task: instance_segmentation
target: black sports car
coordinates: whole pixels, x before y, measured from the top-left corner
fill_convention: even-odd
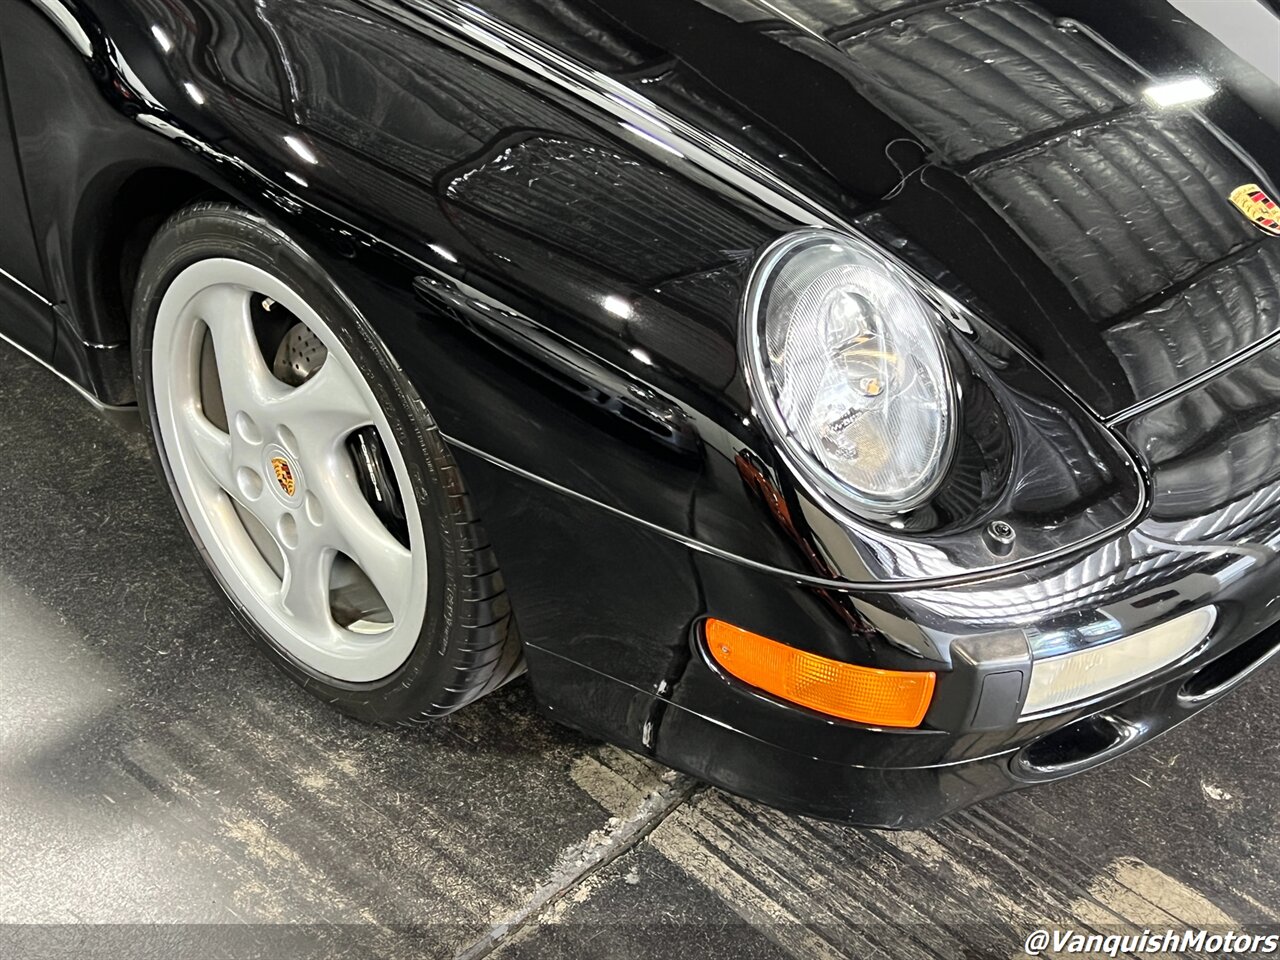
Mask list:
[[[356,718],[411,724],[457,709],[524,671],[548,716],[743,794],[809,814],[885,826],[916,825],[989,795],[1090,769],[1172,728],[1244,680],[1280,647],[1280,194],[1280,16],[1263,0],[220,0],[1,0],[0,331],[109,413],[140,414],[180,514],[212,575],[266,654],[306,689]]]

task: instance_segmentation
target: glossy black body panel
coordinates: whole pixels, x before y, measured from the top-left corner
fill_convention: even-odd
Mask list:
[[[53,347],[53,318],[47,298],[44,272],[38,257],[27,209],[26,192],[9,116],[8,98],[3,83],[0,83],[0,210],[5,210],[6,226],[0,237],[0,333],[39,356],[47,358]],[[0,59],[0,77],[3,77],[3,61]]]
[[[1105,642],[1211,600],[1224,611],[1202,661],[1267,629],[1273,547],[1234,551],[1246,520],[1255,543],[1280,533],[1280,468],[1272,470],[1270,344],[1280,333],[1280,243],[1249,224],[1225,197],[1243,182],[1274,184],[1280,134],[1264,74],[1164,0],[926,3],[891,0],[676,0],[457,4],[410,0],[0,0],[0,49],[49,297],[61,318],[54,364],[106,403],[131,402],[126,326],[130,263],[166,213],[203,195],[228,196],[284,226],[322,263],[388,344],[454,446],[506,574],[539,699],[552,715],[743,792],[825,815],[902,825],[1018,784],[1007,763],[1018,750],[1096,710],[1116,708],[1153,733],[1191,714],[1157,681],[1048,718],[972,733],[947,708],[971,696],[952,650],[1015,634],[1032,658]],[[756,254],[785,233],[810,224],[859,231],[898,257],[931,293],[961,390],[959,454],[935,498],[902,518],[854,518],[798,478],[757,420],[742,370],[741,297]],[[939,700],[920,730],[890,734],[788,708],[719,677],[702,659],[697,629],[714,615],[807,650],[866,665],[940,671]],[[1195,108],[1159,109],[1144,98],[1155,81],[1200,72],[1215,92]],[[1013,551],[993,550],[983,531],[996,519],[1015,528]]]

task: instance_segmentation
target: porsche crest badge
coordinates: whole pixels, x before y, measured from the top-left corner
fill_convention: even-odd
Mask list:
[[[1280,208],[1258,184],[1247,184],[1236,189],[1230,196],[1231,202],[1249,219],[1262,230],[1274,236],[1280,236]]]
[[[291,468],[287,460],[281,457],[275,457],[270,461],[277,481],[281,488],[288,497],[293,497],[296,490],[296,482]]]

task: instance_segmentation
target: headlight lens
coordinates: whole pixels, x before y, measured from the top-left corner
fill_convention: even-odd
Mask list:
[[[747,299],[748,347],[754,389],[770,425],[805,471],[851,506],[889,514],[915,507],[934,492],[949,462],[954,430],[954,388],[937,327],[937,315],[915,290],[910,279],[886,257],[856,239],[825,231],[811,230],[788,236],[767,251],[755,273]]]

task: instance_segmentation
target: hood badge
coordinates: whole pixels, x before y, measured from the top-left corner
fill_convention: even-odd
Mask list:
[[[1274,236],[1280,236],[1280,208],[1258,184],[1248,184],[1240,187],[1231,193],[1230,200],[1243,214],[1262,230]]]
[[[277,481],[280,487],[288,497],[293,497],[296,491],[296,484],[291,467],[285,459],[280,457],[275,457],[270,461]]]

